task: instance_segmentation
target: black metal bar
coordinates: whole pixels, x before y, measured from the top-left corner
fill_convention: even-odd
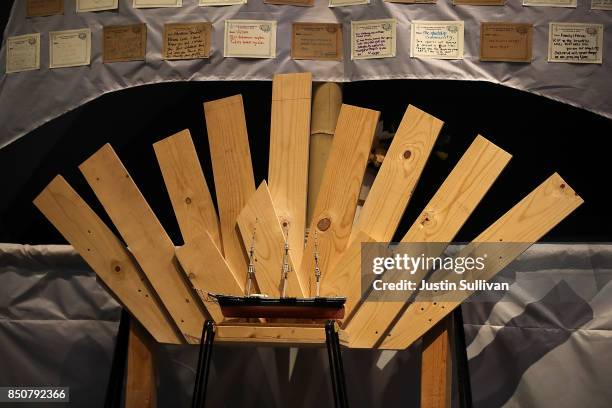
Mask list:
[[[113,360],[110,372],[105,399],[105,408],[111,408],[120,407],[121,403],[127,365],[130,325],[130,314],[124,309],[122,309],[121,316],[114,349]]]
[[[334,396],[334,400],[336,408],[348,408],[348,401],[342,359],[338,333],[336,329],[335,321],[329,320],[326,324],[325,328],[326,334],[326,341],[328,352],[328,356],[330,364],[330,374],[332,381],[332,385]]]
[[[193,395],[192,398],[192,408],[203,408],[205,404],[207,383],[208,381],[215,331],[215,326],[213,320],[207,320],[204,325],[200,342],[200,347]]]
[[[326,343],[328,355],[330,374],[331,379],[332,383],[332,388],[334,400],[334,406],[339,408],[339,400],[336,371],[336,368],[333,343],[334,322],[330,320],[326,323],[325,327],[326,339]]]
[[[462,313],[461,307],[457,307],[453,312],[452,320],[453,332],[453,346],[455,357],[456,369],[454,370],[457,377],[457,388],[459,400],[459,406],[462,408],[472,408],[471,382],[466,347]]]

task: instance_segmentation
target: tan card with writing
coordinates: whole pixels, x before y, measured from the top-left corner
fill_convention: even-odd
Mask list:
[[[47,16],[60,14],[64,14],[64,0],[27,0],[26,7],[26,13],[27,17]]]
[[[118,26],[105,26],[103,30],[103,62],[106,63],[128,61],[135,61],[144,60],[146,52],[147,32],[146,23],[138,24]]]
[[[437,0],[385,0],[385,2],[393,3],[410,4],[435,4]]]
[[[532,47],[533,25],[528,23],[494,22],[483,22],[481,25],[480,60],[485,61],[527,62],[531,62],[532,56]]]
[[[453,0],[453,4],[456,5],[465,5],[486,6],[502,6],[505,4],[505,0]]]
[[[212,30],[212,24],[209,22],[200,22],[196,23],[177,23],[167,24],[164,26],[163,47],[163,58],[167,60],[175,60],[200,59],[209,58],[210,54]]]
[[[266,4],[281,5],[288,5],[299,6],[310,7],[314,6],[314,0],[264,0],[265,5]]]
[[[342,49],[343,45],[342,28],[342,24],[332,23],[310,23],[294,22],[292,27],[291,58],[296,59],[321,60],[342,60]]]

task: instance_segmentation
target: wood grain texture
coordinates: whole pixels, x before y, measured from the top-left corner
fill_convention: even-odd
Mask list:
[[[138,323],[132,320],[130,326],[127,355],[126,381],[125,388],[125,408],[155,408],[157,405],[156,393],[157,394],[154,357],[154,345],[152,340],[149,336]]]
[[[260,292],[272,297],[279,297],[281,293],[281,276],[284,254],[285,234],[274,205],[267,185],[264,180],[242,211],[237,220],[243,241],[249,246],[255,229],[255,248],[254,252],[256,275],[256,279]],[[289,260],[290,272],[287,279],[286,296],[293,297],[304,297],[305,294],[294,267],[293,256],[294,249],[290,245]]]
[[[163,307],[157,300],[144,275],[123,244],[61,176],[57,176],[34,200],[35,205],[75,249],[122,304],[146,329],[159,343],[184,343],[174,324]]]
[[[229,266],[210,235],[206,233],[197,237],[184,245],[180,247],[176,248],[176,256],[188,277],[193,287],[207,298],[206,294],[209,292],[220,294],[236,295],[240,296],[244,294],[244,290],[243,283],[238,281],[232,273]],[[222,322],[224,319],[217,301],[205,300],[204,305],[216,324]]]
[[[272,323],[270,324],[225,324],[217,326],[217,333],[215,341],[224,342],[242,342],[272,344],[296,345],[313,344],[325,344],[325,330],[323,325],[314,325],[286,324]]]
[[[245,283],[248,263],[245,250],[241,241],[236,221],[240,212],[255,191],[255,186],[243,104],[241,95],[234,96],[204,103],[204,110],[214,176],[217,203],[219,211],[221,231],[224,253],[226,259],[237,280]]]
[[[491,253],[493,246],[487,246],[488,261],[486,270],[474,278],[489,280],[510,263],[532,244],[538,240],[582,204],[583,200],[575,192],[556,172],[482,233],[473,240],[474,244],[497,242],[520,243],[521,245],[498,246],[500,253]],[[414,302],[406,309],[393,327],[383,339],[379,347],[385,349],[404,349],[421,337],[436,324],[447,316],[469,296],[469,291],[456,292],[457,301],[425,302]]]
[[[185,244],[206,232],[210,234],[218,248],[222,250],[218,218],[196,151],[191,135],[189,130],[184,130],[154,144],[154,149]]]
[[[408,106],[383,162],[361,210],[354,232],[363,231],[378,242],[387,242],[391,240],[418,181],[444,122],[413,106]]]
[[[189,286],[184,275],[174,255],[175,249],[172,242],[111,146],[107,144],[79,166],[80,170],[107,212],[114,224],[133,254],[159,297],[184,336],[191,343],[198,342],[206,315],[197,296]]]
[[[289,244],[292,249],[292,258],[296,266],[300,265],[304,247],[304,239],[306,223],[306,213],[308,182],[309,146],[312,82],[312,73],[297,73],[295,74],[276,74],[273,79],[269,162],[268,179],[270,193],[281,223],[288,223]]]
[[[301,266],[299,271],[302,282],[310,281],[310,295],[315,294],[314,263],[313,255],[315,231],[317,236],[323,286],[327,275],[334,267],[347,245],[353,222],[358,196],[380,112],[348,105],[343,105],[339,116],[330,154],[326,167],[314,212],[308,241]]]
[[[497,178],[512,156],[483,137],[479,135],[470,146],[403,238],[402,242],[444,243],[452,240]],[[350,339],[350,347],[373,348],[404,306],[404,302],[387,300],[384,295],[373,301],[364,301],[345,328]],[[414,275],[414,281],[418,280],[421,271]],[[431,248],[427,254],[434,256],[440,255],[431,252]],[[406,292],[406,300],[410,294]],[[438,250],[443,251],[443,245]]]
[[[425,335],[423,339],[423,346],[421,358],[421,408],[451,408],[452,368],[452,361],[450,340],[449,333],[449,319],[444,319]]]

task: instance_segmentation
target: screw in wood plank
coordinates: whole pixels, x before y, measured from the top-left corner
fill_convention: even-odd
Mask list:
[[[190,197],[186,197],[185,199],[185,203],[188,205],[192,203],[192,199]]]

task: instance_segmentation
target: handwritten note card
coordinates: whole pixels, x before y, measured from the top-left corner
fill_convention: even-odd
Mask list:
[[[167,60],[175,60],[198,59],[208,58],[210,54],[212,30],[212,24],[208,22],[200,22],[198,23],[180,23],[166,24],[164,27],[163,57]]]
[[[120,26],[105,26],[103,30],[103,62],[106,63],[126,61],[131,61],[144,60],[146,52],[147,30],[146,24],[139,24]]]
[[[12,37],[8,37],[6,47],[7,52],[6,57],[6,73],[12,73],[32,70],[36,70],[40,68],[40,33],[35,33]]]
[[[182,7],[182,0],[133,0],[133,8],[148,8],[169,7]]]
[[[411,26],[411,47],[410,56],[417,58],[452,59],[463,59],[464,41],[464,21],[414,21]]]
[[[247,0],[199,0],[199,6],[225,6],[234,5],[247,4]]]
[[[591,9],[602,10],[612,10],[612,0],[592,0],[591,3]]]
[[[371,0],[329,0],[329,7],[336,7],[345,6],[360,5],[369,4]]]
[[[527,23],[483,22],[481,26],[480,51],[480,61],[530,62],[532,58],[532,44],[533,26]]]
[[[308,23],[294,22],[292,29],[292,37],[291,58],[296,59],[323,60],[341,60],[343,43],[342,36],[342,24],[330,23]]]
[[[453,0],[453,4],[456,5],[464,5],[485,6],[502,6],[505,4],[505,0]]]
[[[314,6],[314,0],[264,0],[265,5],[266,4],[283,5],[290,5],[297,6],[310,7]]]
[[[276,58],[276,40],[277,22],[264,20],[225,20],[225,26],[224,57],[231,57],[254,58]]]
[[[599,24],[567,23],[551,22],[549,28],[548,62],[588,63],[602,64],[603,33],[604,29],[603,25]]]
[[[410,4],[435,4],[437,0],[384,0],[387,2],[393,3]]]
[[[523,6],[548,7],[564,7],[573,8],[577,7],[577,0],[523,0]]]
[[[88,12],[118,9],[118,0],[76,0],[76,12]]]
[[[51,15],[62,14],[64,13],[64,0],[27,0],[26,5],[26,13],[27,17],[47,16]]]
[[[396,53],[396,29],[397,21],[394,19],[384,19],[380,20],[351,21],[351,60],[362,59],[385,58],[395,57]]]
[[[50,56],[50,68],[74,67],[75,66],[89,65],[91,56],[91,31],[88,29],[72,30],[49,32]]]

